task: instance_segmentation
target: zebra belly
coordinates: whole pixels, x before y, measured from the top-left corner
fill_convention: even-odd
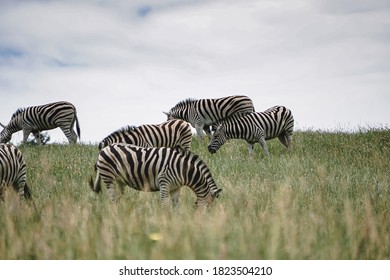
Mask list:
[[[24,126],[23,130],[31,130],[33,132],[38,132],[50,130],[54,129],[58,127],[57,125],[53,125],[53,124],[46,126],[42,124],[38,125],[34,124],[32,125],[28,124]]]
[[[137,176],[134,178],[126,178],[126,180],[124,180],[128,186],[135,189],[139,191],[148,192],[152,192],[159,191],[159,189],[157,186],[156,180],[155,180],[154,176],[149,178],[145,178],[143,177],[141,178]]]
[[[265,140],[270,140],[275,138],[281,135],[283,131],[280,129],[279,129],[276,131],[266,133],[265,138]]]

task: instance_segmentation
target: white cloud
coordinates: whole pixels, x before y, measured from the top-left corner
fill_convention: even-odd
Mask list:
[[[276,104],[288,105],[293,111],[299,127],[327,128],[371,124],[388,124],[390,117],[387,107],[390,101],[389,56],[390,14],[388,1],[373,2],[359,1],[357,9],[351,9],[348,1],[322,1],[315,5],[308,1],[155,1],[10,1],[0,4],[0,58],[0,99],[0,122],[6,122],[17,108],[68,99],[78,107],[84,141],[98,141],[113,130],[127,124],[155,123],[165,120],[162,110],[168,110],[179,101],[189,97],[201,98],[216,97],[233,94],[245,94],[251,97],[259,111]],[[59,130],[57,138],[64,139]]]

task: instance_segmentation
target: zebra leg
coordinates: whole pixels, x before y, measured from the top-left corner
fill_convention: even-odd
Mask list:
[[[25,180],[25,176],[23,176],[16,182],[12,185],[12,186],[16,193],[17,192],[21,201],[25,200],[25,184],[26,186]],[[27,193],[26,195],[28,195]]]
[[[6,186],[4,181],[3,181],[1,182],[0,183],[0,202],[4,202],[6,190]]]
[[[253,156],[253,152],[254,144],[247,142],[248,152],[249,152],[249,156]]]
[[[22,144],[26,144],[27,142],[28,137],[32,131],[28,129],[23,129],[23,139]]]
[[[264,154],[267,156],[269,156],[269,153],[266,141],[264,137],[261,137],[259,141],[259,142],[263,149]]]
[[[196,125],[195,127],[197,134],[197,135],[199,138],[203,138],[205,135],[203,131],[203,127],[204,129],[203,125]]]
[[[106,184],[109,195],[112,202],[116,204],[117,203],[119,202],[120,195],[118,193],[116,188],[114,184],[110,183],[111,184]]]
[[[160,191],[160,198],[161,204],[163,208],[167,208],[169,205],[169,197],[171,194],[172,202],[175,207],[175,203],[178,204],[179,200],[180,188],[172,188],[172,186],[176,185],[171,181],[174,180],[174,174],[173,174],[168,166],[166,166],[164,171],[159,174],[157,178],[157,181],[158,187]]]
[[[167,184],[163,183],[159,185],[160,189],[160,201],[163,208],[167,208],[169,204],[169,186]]]
[[[207,136],[211,137],[211,130],[209,125],[204,125],[203,129]]]
[[[32,132],[35,138],[38,145],[41,145],[40,132],[38,131],[34,131]]]
[[[287,147],[288,151],[290,151],[292,146],[292,135],[291,134],[286,136],[287,138]]]
[[[75,144],[77,141],[77,135],[72,126],[73,126],[73,123],[71,127],[67,128],[68,127],[61,127],[61,129],[66,137],[67,137],[69,144]]]
[[[178,208],[179,204],[180,194],[180,188],[177,189],[170,192],[171,200],[172,204],[174,208]]]
[[[286,134],[282,134],[278,136],[279,141],[288,149],[289,149],[289,144],[288,139]]]

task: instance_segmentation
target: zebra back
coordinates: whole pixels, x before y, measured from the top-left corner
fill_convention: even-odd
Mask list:
[[[112,144],[117,143],[125,143],[132,144],[137,146],[146,147],[152,147],[146,141],[140,133],[136,126],[127,126],[115,131],[103,139],[99,144],[99,150],[101,150],[105,147]]]
[[[281,143],[289,150],[291,145],[294,123],[293,115],[290,110],[283,106],[274,106],[262,112],[256,112],[241,116],[235,115],[221,121],[212,138],[208,147],[209,153],[214,153],[229,139],[243,139],[247,140],[249,153],[252,154],[254,143],[260,143],[266,155],[269,154],[266,142],[266,140],[272,139],[278,137]]]
[[[179,147],[171,148],[167,147],[155,148],[144,148],[132,145],[122,144],[113,144],[104,148],[100,151],[97,163],[97,169],[98,175],[107,186],[109,190],[112,189],[115,182],[123,183],[139,191],[160,191],[163,186],[169,188],[169,192],[173,192],[185,185],[191,188],[197,196],[197,204],[206,204],[211,203],[221,190],[217,188],[210,171],[204,162],[196,155],[189,151]]]
[[[168,119],[179,118],[191,123],[195,127],[198,121],[200,125],[209,125],[235,114],[245,114],[254,112],[254,108],[252,100],[249,97],[241,95],[237,95],[233,96],[229,96],[221,98],[209,99],[190,99],[180,102],[167,113]]]
[[[151,124],[141,125],[137,127],[135,126],[129,126],[116,131],[108,136],[99,143],[99,150],[113,143],[124,143],[131,144],[142,147],[169,147],[180,146],[185,149],[189,149],[191,145],[192,137],[191,129],[187,123],[181,120],[173,120],[158,124]]]
[[[254,114],[255,119],[257,119],[257,124],[263,128],[266,140],[272,139],[282,134],[290,135],[293,133],[294,123],[294,119],[291,111],[287,108],[283,106],[274,106],[264,111]]]
[[[227,118],[218,123],[223,126],[224,126],[226,135],[229,139],[249,139],[253,134],[254,128],[261,129],[264,133],[265,141],[279,136],[282,133],[292,134],[294,123],[294,119],[290,110],[283,106],[274,106],[262,112],[256,112],[241,116],[237,115]]]
[[[47,130],[59,127],[62,124],[66,124],[74,122],[75,117],[76,113],[76,109],[73,104],[65,101],[61,101],[43,105],[35,106],[28,107],[24,109],[19,109],[23,116],[23,122],[36,130],[42,131],[43,130]]]
[[[0,142],[8,142],[11,138],[12,134],[23,129],[28,133],[25,137],[24,141],[27,140],[28,134],[32,132],[38,132],[53,129],[59,127],[61,128],[70,142],[76,142],[78,136],[80,139],[80,129],[76,109],[73,104],[65,101],[61,101],[43,105],[26,107],[17,109],[13,114],[10,121],[0,134]],[[74,135],[73,126],[76,122],[77,135]]]

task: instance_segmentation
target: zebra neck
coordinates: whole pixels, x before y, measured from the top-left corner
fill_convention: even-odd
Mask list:
[[[180,118],[192,124],[193,125],[195,125],[196,121],[196,111],[194,107],[195,106],[189,106],[189,107],[184,109],[180,114]]]
[[[19,118],[13,118],[15,119],[11,119],[11,120],[7,126],[6,128],[8,132],[12,134],[21,130],[22,130],[22,127],[20,123]]]
[[[186,179],[190,180],[186,183],[194,192],[198,199],[198,200],[202,200],[207,199],[211,194],[211,190],[213,189],[217,189],[217,187],[214,181],[210,172],[206,166],[202,164],[202,166],[198,166],[197,168],[199,173],[197,174],[193,174]]]

